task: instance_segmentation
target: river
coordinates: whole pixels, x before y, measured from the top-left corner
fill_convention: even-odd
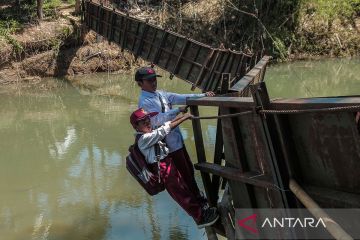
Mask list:
[[[155,239],[207,239],[204,230],[198,230],[190,217],[164,192],[149,198],[125,169],[125,159],[128,147],[134,140],[132,127],[129,123],[129,114],[136,109],[139,90],[130,75],[114,75],[105,73],[73,78],[75,88],[65,83],[60,87],[49,91],[36,87],[9,92],[2,90],[0,95],[0,239],[64,239],[68,240],[89,239]],[[344,60],[330,60],[299,62],[269,66],[265,79],[271,98],[351,95],[360,94],[360,59]],[[202,121],[203,133],[207,156],[211,160],[215,143],[216,121]],[[167,76],[159,80],[159,88],[182,93],[190,92],[190,85],[180,80],[169,80]],[[186,122],[180,126],[187,148],[194,162],[196,158],[191,122]],[[201,108],[200,113],[204,115],[215,115],[218,110],[211,108]],[[198,172],[197,179],[201,184]]]

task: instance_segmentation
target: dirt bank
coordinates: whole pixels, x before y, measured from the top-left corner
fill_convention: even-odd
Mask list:
[[[69,8],[65,8],[59,13],[59,17],[55,19],[45,20],[39,23],[25,25],[23,29],[13,34],[9,35],[8,39],[0,38],[0,84],[4,85],[9,84],[23,82],[37,82],[40,78],[47,77],[56,77],[71,76],[77,74],[90,74],[96,72],[105,72],[128,71],[142,63],[134,58],[133,55],[121,50],[116,44],[111,44],[91,31],[90,32],[80,24],[80,18],[69,15]]]

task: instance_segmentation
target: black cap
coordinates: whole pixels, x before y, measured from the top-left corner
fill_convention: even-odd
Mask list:
[[[154,69],[150,67],[142,67],[137,70],[135,74],[135,81],[139,81],[145,79],[149,79],[157,77],[161,77],[163,76],[159,75],[156,74]]]

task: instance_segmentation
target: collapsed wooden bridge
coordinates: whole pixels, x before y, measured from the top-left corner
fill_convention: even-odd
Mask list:
[[[240,231],[236,225],[235,209],[248,208],[307,208],[317,217],[326,215],[320,208],[360,208],[360,133],[359,126],[360,96],[319,98],[270,100],[263,80],[269,56],[251,55],[226,49],[214,48],[173,32],[158,27],[97,3],[87,1],[83,3],[85,24],[91,29],[139,57],[156,65],[191,84],[193,89],[197,87],[205,91],[216,91],[219,97],[192,99],[188,100],[193,116],[193,126],[198,162],[194,167],[200,170],[206,194],[211,204],[220,208],[221,220],[214,226],[207,229],[208,239],[217,239],[215,232],[231,239],[249,237],[246,232]],[[218,109],[216,141],[213,158],[209,162],[205,155],[198,106],[211,106]],[[332,225],[327,229],[334,238],[352,239],[339,225]],[[267,238],[266,234],[258,237]]]

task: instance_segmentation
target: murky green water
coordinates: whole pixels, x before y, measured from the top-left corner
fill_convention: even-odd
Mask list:
[[[67,86],[55,91],[33,90],[19,90],[14,93],[0,92],[0,239],[107,239],[205,239],[204,230],[198,230],[192,220],[165,192],[153,197],[148,197],[126,171],[124,163],[128,147],[133,141],[133,131],[129,123],[129,114],[136,108],[139,89],[129,77],[104,74],[77,78],[74,83],[82,88],[77,89]],[[266,77],[271,97],[294,97],[359,94],[360,90],[359,60],[344,61],[333,60],[310,63],[306,62],[278,65],[269,68]],[[202,126],[207,155],[211,159],[214,146],[216,128],[215,121],[204,121]],[[196,161],[191,122],[185,122],[181,127],[188,150],[194,161]],[[160,81],[160,88],[178,92],[189,92],[190,86],[182,81]],[[215,109],[203,108],[200,114],[211,115],[218,113]],[[121,95],[120,97],[98,96],[98,94]],[[199,184],[201,179],[197,176]]]
[[[360,58],[356,59],[334,59],[318,61],[301,61],[292,63],[280,64],[272,66],[267,70],[265,79],[269,93],[272,98],[283,97],[287,98],[302,97],[338,96],[347,95],[360,95]]]

